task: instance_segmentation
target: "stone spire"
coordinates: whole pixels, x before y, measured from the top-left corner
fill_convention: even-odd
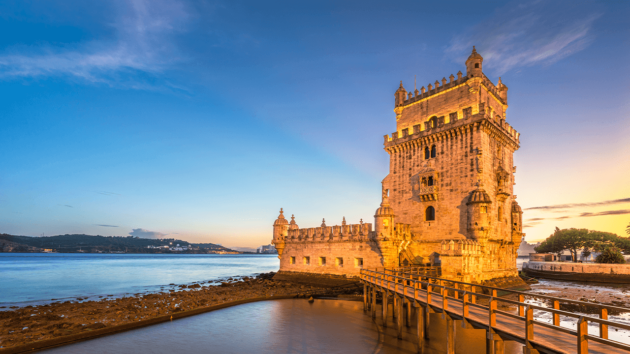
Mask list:
[[[326,227],[325,220],[324,218],[322,221],[321,227]]]
[[[278,217],[274,223],[274,225],[281,225],[288,224],[288,222],[284,216],[283,214],[283,210],[281,207],[280,212],[280,213]]]
[[[289,224],[289,228],[290,230],[294,230],[299,229],[298,225],[296,224],[294,215],[292,215],[291,220]]]
[[[343,218],[342,225],[346,226],[345,225],[347,224],[345,219],[345,215]]]

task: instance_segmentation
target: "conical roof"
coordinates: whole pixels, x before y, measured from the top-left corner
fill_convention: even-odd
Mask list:
[[[474,45],[473,48],[471,55],[468,57],[467,61],[471,60],[472,59],[479,59],[483,60],[483,58],[476,50]]]
[[[281,207],[280,212],[280,213],[277,219],[275,220],[274,225],[287,225],[288,223],[288,222],[285,218],[283,214],[283,210]]]
[[[383,196],[383,200],[380,207],[376,210],[375,216],[394,216],[394,214],[393,210],[390,206],[387,196]]]

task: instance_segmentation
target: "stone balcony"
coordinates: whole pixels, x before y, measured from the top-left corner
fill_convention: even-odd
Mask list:
[[[418,195],[421,201],[433,201],[437,200],[438,190],[437,184],[432,186],[420,186],[419,190],[418,191]]]

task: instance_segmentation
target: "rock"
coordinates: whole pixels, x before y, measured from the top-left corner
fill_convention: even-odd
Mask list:
[[[311,295],[308,300],[309,303],[313,303],[314,301],[314,299]]]

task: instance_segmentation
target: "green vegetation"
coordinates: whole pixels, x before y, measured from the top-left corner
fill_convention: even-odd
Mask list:
[[[630,234],[630,223],[629,223],[626,229],[626,232],[629,236]]]
[[[578,256],[578,250],[582,250],[582,254],[590,256],[591,250],[603,253],[605,251],[612,254],[615,249],[621,256],[622,260],[621,250],[626,254],[630,254],[630,239],[621,237],[615,234],[606,232],[583,229],[562,229],[556,228],[553,234],[534,249],[538,253],[560,253],[568,249],[571,253],[573,262],[577,262]]]
[[[610,244],[611,245],[604,245],[600,247],[600,254],[596,258],[596,263],[603,263],[624,264],[625,260],[620,250],[614,245]]]
[[[186,241],[175,239],[149,239],[130,236],[94,236],[81,234],[63,235],[44,237],[17,236],[6,234],[0,234],[0,252],[40,252],[46,249],[52,249],[57,252],[70,253],[75,252],[98,253],[123,252],[132,253],[159,253],[170,252],[164,248],[157,248],[163,246],[175,247],[177,245],[190,248],[186,251],[181,251],[178,253],[203,253],[226,252],[235,252],[225,247],[211,243],[193,244]],[[148,248],[149,246],[156,247],[156,248]]]

